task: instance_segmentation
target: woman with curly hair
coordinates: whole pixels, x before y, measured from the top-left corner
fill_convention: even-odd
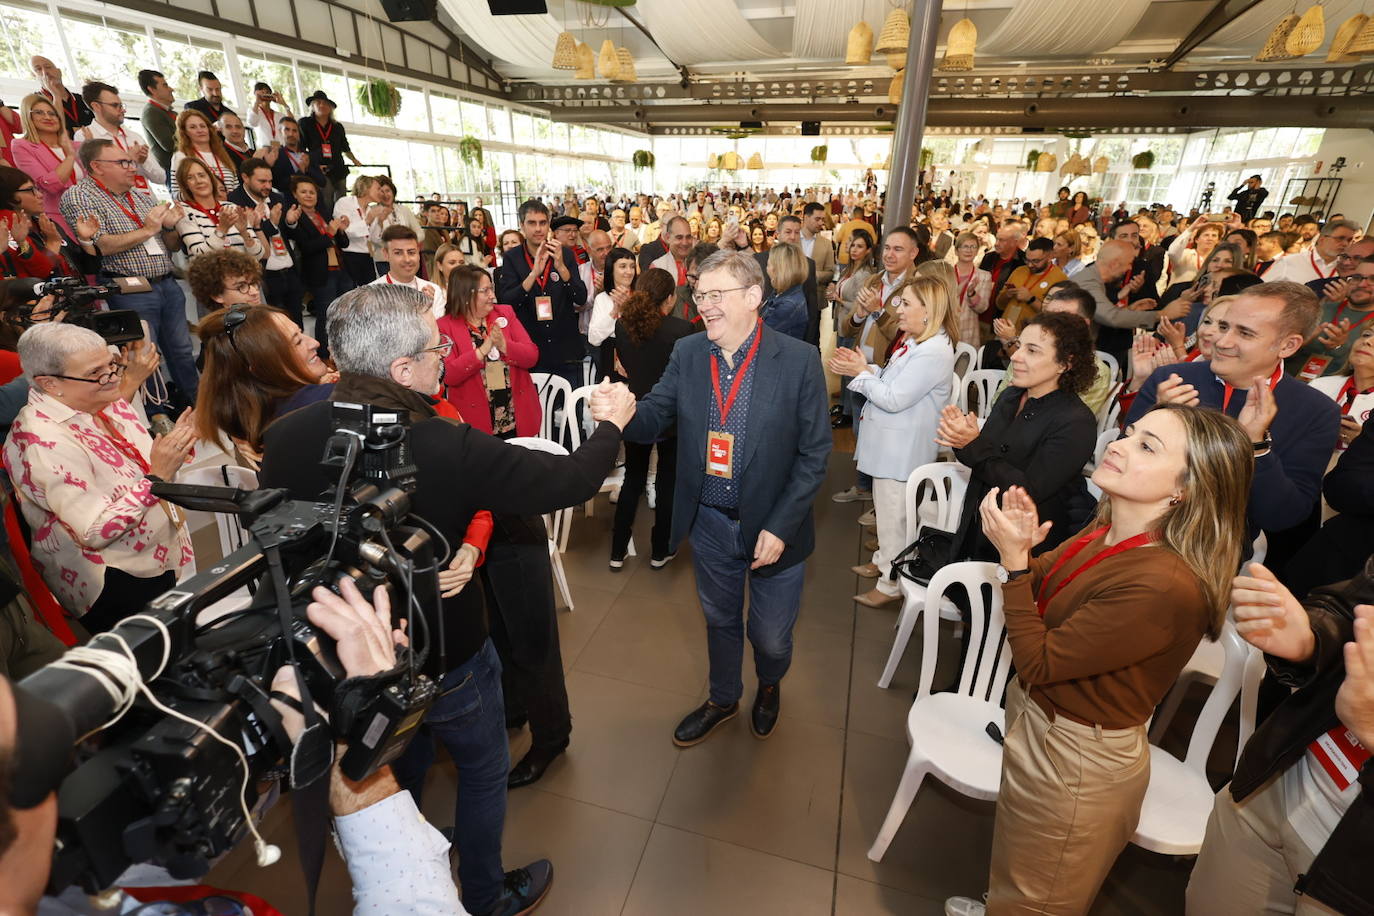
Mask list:
[[[666,271],[650,267],[635,282],[634,291],[621,307],[613,338],[616,357],[624,370],[630,390],[639,398],[646,396],[663,375],[676,341],[693,333],[693,326],[685,319],[672,315],[676,290],[675,278]],[[625,441],[625,476],[613,523],[610,569],[615,572],[622,568],[632,531],[638,504],[646,485],[651,452],[657,448],[655,520],[651,535],[651,568],[660,569],[670,560],[669,539],[672,515],[677,443],[674,431],[651,445]]]

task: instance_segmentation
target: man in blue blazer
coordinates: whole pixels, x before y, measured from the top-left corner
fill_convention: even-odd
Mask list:
[[[652,443],[676,423],[679,447],[670,546],[673,550],[689,532],[699,597],[706,618],[710,667],[710,699],[680,722],[672,740],[681,747],[697,744],[737,713],[742,692],[743,606],[747,588],[751,605],[747,629],[759,682],[750,725],[756,737],[767,738],[775,728],[780,704],[780,682],[790,666],[793,628],[798,614],[806,559],[814,547],[813,501],[823,479],[832,444],[823,371],[815,347],[768,329],[759,319],[763,274],[748,252],[719,251],[700,264],[694,295],[706,332],[679,340],[660,382],[639,403],[635,418],[625,431],[626,440]]]
[[[1248,512],[1251,538],[1261,530],[1272,533],[1302,525],[1315,511],[1325,470],[1339,437],[1340,410],[1333,400],[1283,372],[1283,360],[1297,351],[1316,329],[1319,312],[1316,295],[1300,284],[1279,280],[1252,286],[1237,295],[1220,326],[1211,361],[1176,364],[1157,369],[1142,387],[1126,419],[1131,424],[1158,401],[1199,405],[1219,409],[1238,420],[1255,447],[1255,469]]]

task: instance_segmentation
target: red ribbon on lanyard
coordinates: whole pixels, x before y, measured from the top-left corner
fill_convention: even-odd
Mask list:
[[[737,396],[747,369],[756,353],[761,339],[761,321],[756,324],[754,341],[744,360],[739,364],[735,379],[731,387],[728,398],[723,399],[719,379],[719,357],[713,354],[712,359],[713,364],[711,375],[713,388],[720,415],[720,424],[724,427],[730,411]]]
[[[1270,379],[1268,386],[1272,392],[1283,375],[1283,365],[1281,361]],[[1227,410],[1232,396],[1235,390],[1229,383],[1224,383],[1223,413]]]
[[[1051,580],[1063,566],[1095,540],[1105,535],[1109,528],[1102,527],[1082,536],[1063,553],[1042,581],[1036,600],[1039,615],[1043,618],[1050,602],[1077,577],[1094,566],[1110,557],[1132,549],[1150,544],[1157,540],[1157,536],[1152,532],[1143,533],[1124,540],[1118,544],[1101,551],[1063,579],[1047,597],[1045,593]]]

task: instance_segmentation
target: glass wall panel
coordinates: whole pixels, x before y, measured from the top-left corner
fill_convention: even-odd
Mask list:
[[[122,94],[135,99],[140,94],[136,75],[152,57],[152,50],[145,30],[139,26],[83,15],[63,13],[63,28],[78,70],[79,80],[69,79],[71,90],[78,91],[81,84],[97,79],[114,85]],[[232,87],[225,85],[226,95],[232,94]],[[227,74],[221,74],[222,79],[227,80]]]
[[[6,3],[0,10],[0,37],[4,38],[0,46],[0,76],[32,80],[30,58],[35,55],[45,56],[63,66],[64,55],[53,18],[46,9],[33,4]]]
[[[162,72],[174,91],[178,110],[184,102],[201,96],[196,74],[203,70],[213,72],[220,80],[225,103],[236,110],[240,109],[239,101],[233,97],[234,89],[228,75],[223,46],[192,36],[158,29],[154,34]]]
[[[304,114],[304,107],[301,100],[298,96],[294,62],[289,59],[266,54],[259,55],[239,51],[239,68],[245,83],[245,91],[251,93],[256,82],[267,82],[274,91],[280,93],[286,102],[289,109],[297,116]]]

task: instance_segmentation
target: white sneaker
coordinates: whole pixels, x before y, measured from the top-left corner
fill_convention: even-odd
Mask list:
[[[876,518],[875,511],[871,508],[858,518],[858,524],[862,526],[869,526],[876,525]]]
[[[957,896],[946,899],[944,910],[945,916],[983,916],[986,912],[986,906],[984,902],[967,897]]]
[[[650,509],[656,509],[656,488],[655,483],[651,482],[646,485],[646,494],[647,504]]]
[[[870,491],[861,490],[855,486],[852,486],[846,490],[833,494],[832,501],[839,503],[844,503],[864,501],[872,501],[872,495]]]

